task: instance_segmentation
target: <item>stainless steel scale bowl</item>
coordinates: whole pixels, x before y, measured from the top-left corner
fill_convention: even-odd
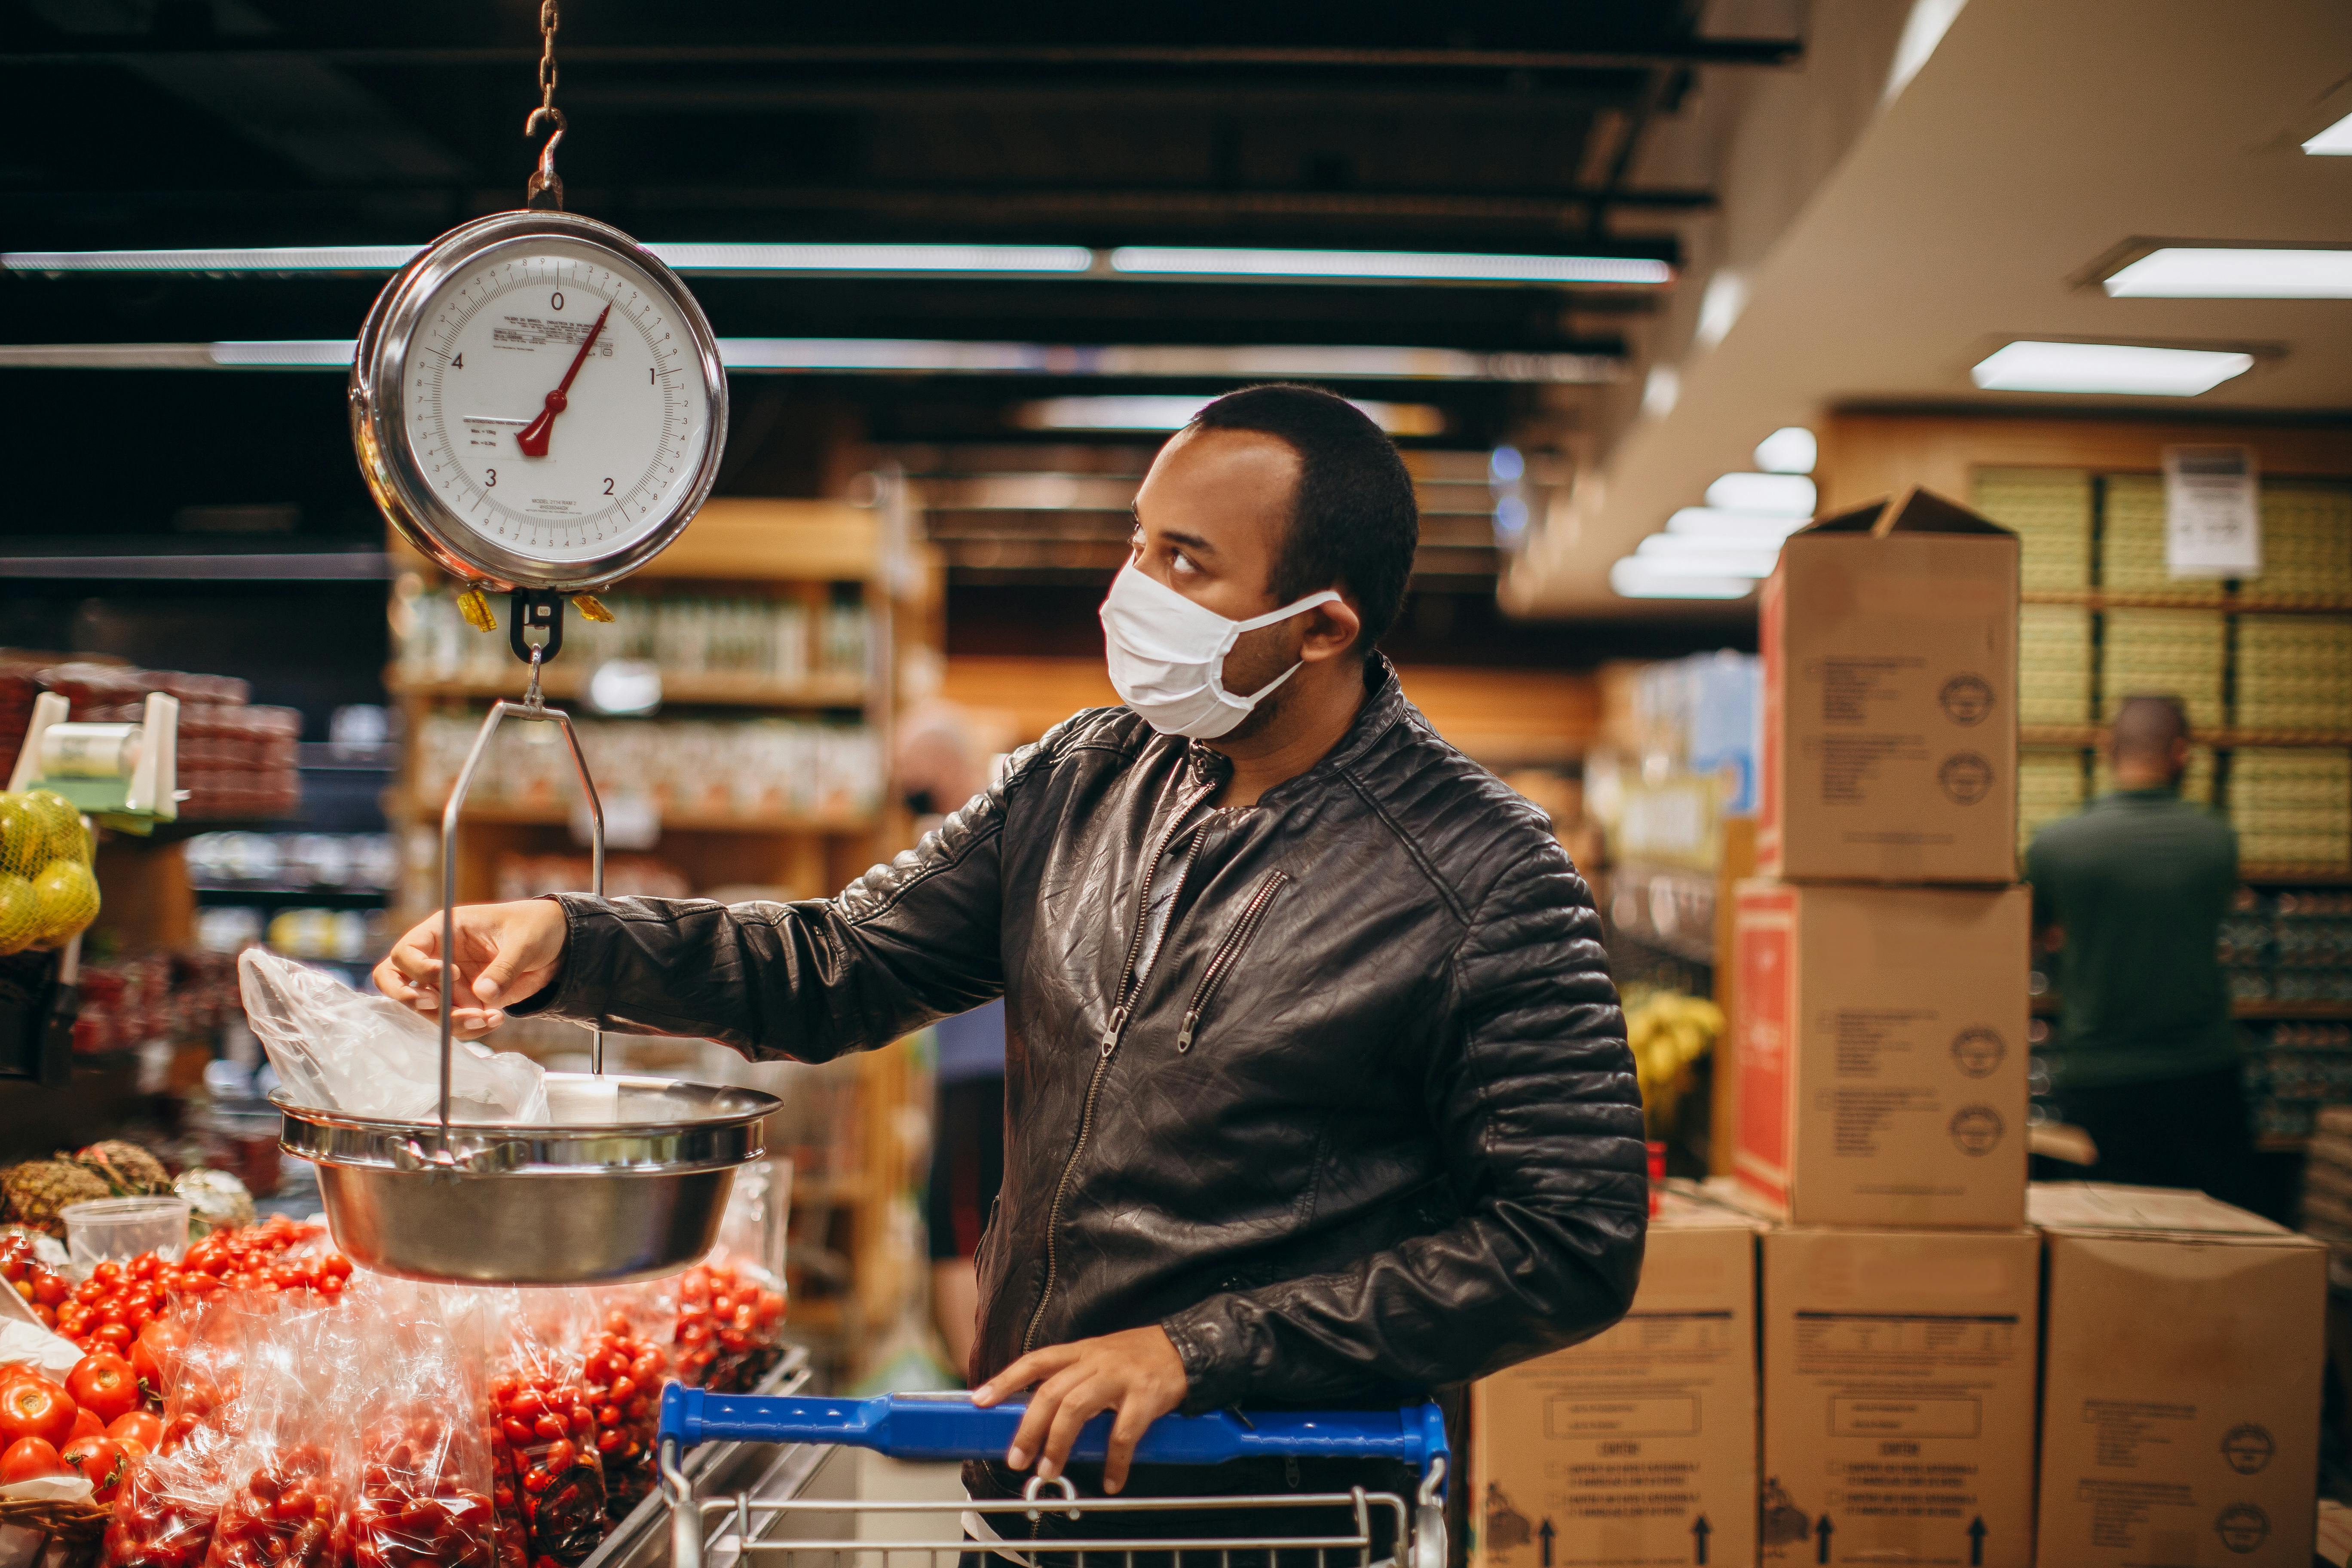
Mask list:
[[[425,1122],[374,1121],[297,1106],[280,1091],[272,1097],[282,1116],[281,1148],[317,1163],[322,1201],[337,1247],[362,1267],[411,1279],[481,1284],[546,1285],[613,1282],[672,1274],[700,1261],[714,1245],[737,1168],[763,1155],[762,1120],[782,1103],[761,1091],[660,1079],[603,1074],[603,1034],[592,1034],[592,1074],[549,1074],[551,1100],[571,1101],[568,1085],[612,1085],[612,1110],[581,1125],[451,1122],[452,988],[443,987],[440,1023],[440,1118]],[[454,786],[443,816],[441,952],[453,951],[459,809],[491,738],[505,717],[555,723],[567,742],[590,809],[593,890],[604,890],[604,820],[600,803],[568,715],[543,706],[540,681],[541,648],[531,647],[525,699],[493,703]]]

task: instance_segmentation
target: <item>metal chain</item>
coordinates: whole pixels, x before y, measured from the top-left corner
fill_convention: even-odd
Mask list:
[[[564,116],[552,103],[558,79],[553,43],[559,24],[556,0],[541,0],[539,23],[542,39],[542,52],[539,62],[538,76],[542,102],[526,118],[525,137],[536,135],[543,122],[553,129],[541,147],[537,168],[527,184],[526,205],[532,207],[549,206],[561,211],[563,204],[562,184],[554,168],[554,153],[565,130]]]

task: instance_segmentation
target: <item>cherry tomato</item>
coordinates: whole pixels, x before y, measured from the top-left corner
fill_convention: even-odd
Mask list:
[[[85,1357],[70,1371],[66,1389],[79,1407],[94,1415],[102,1426],[137,1408],[141,1403],[137,1375],[129,1361],[117,1353],[100,1352]]]
[[[54,1445],[39,1437],[26,1437],[13,1442],[0,1456],[0,1484],[13,1484],[19,1481],[72,1473],[65,1464]]]
[[[0,1384],[0,1437],[11,1445],[27,1437],[37,1437],[53,1447],[70,1439],[78,1408],[66,1389],[48,1379],[28,1372]]]
[[[107,1427],[105,1435],[118,1442],[135,1441],[151,1451],[160,1446],[163,1428],[161,1416],[143,1409],[135,1409],[118,1417]]]
[[[93,1483],[93,1501],[102,1503],[111,1502],[127,1473],[128,1462],[124,1450],[118,1443],[101,1436],[77,1437],[64,1447],[59,1456],[63,1463]]]

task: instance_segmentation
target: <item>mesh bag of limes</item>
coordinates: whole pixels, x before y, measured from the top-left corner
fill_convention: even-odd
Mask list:
[[[38,789],[26,792],[0,792],[0,955],[60,946],[89,926],[100,910],[100,894],[93,869],[94,840],[77,807],[55,792]]]

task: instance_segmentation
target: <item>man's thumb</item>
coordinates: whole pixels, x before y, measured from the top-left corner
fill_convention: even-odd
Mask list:
[[[507,987],[513,980],[520,964],[511,947],[500,949],[483,968],[474,983],[473,988],[478,998],[487,1005],[496,1006],[502,1002]]]

